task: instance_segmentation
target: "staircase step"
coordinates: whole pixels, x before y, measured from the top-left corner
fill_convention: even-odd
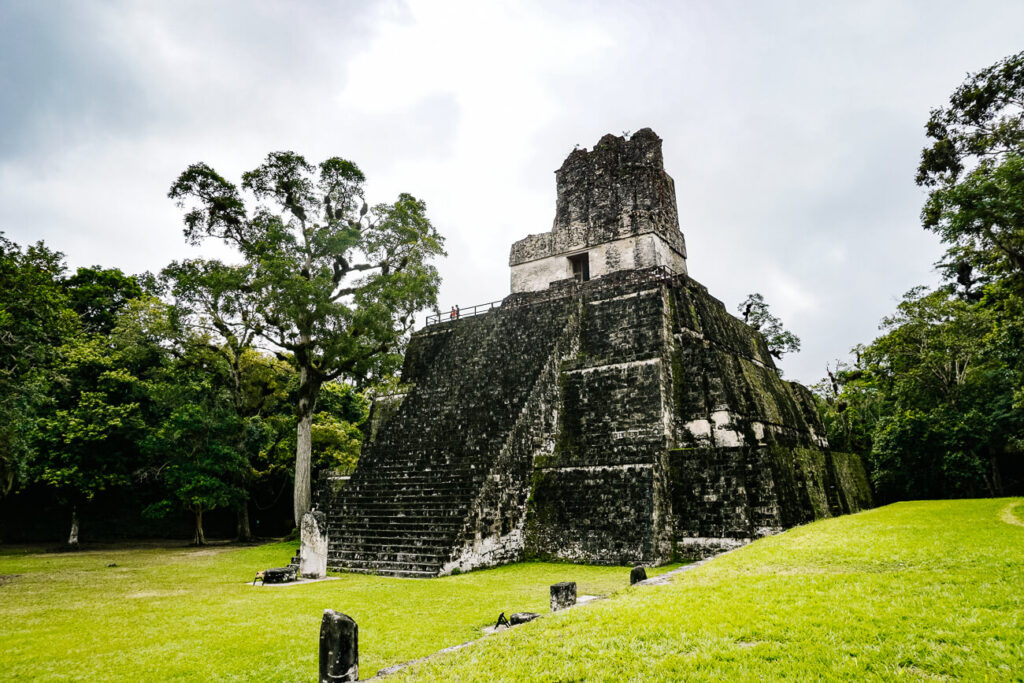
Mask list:
[[[433,578],[437,576],[440,570],[426,571],[410,570],[388,569],[372,569],[360,567],[340,567],[330,566],[331,570],[353,573],[366,574],[400,578]]]
[[[409,553],[431,555],[443,555],[450,554],[451,544],[447,543],[439,544],[417,544],[408,542],[408,539],[395,539],[395,543],[371,543],[363,541],[339,544],[336,548],[329,551],[329,557],[333,553],[350,553],[354,552],[377,553]]]

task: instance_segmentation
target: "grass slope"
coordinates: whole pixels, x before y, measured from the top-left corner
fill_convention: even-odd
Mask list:
[[[37,548],[0,547],[0,615],[0,679],[33,680],[206,680],[316,681],[319,627],[324,608],[334,608],[353,616],[359,625],[361,674],[366,678],[382,667],[416,658],[479,636],[481,627],[493,624],[500,611],[547,611],[548,585],[563,580],[578,580],[580,593],[607,594],[628,583],[628,569],[530,563],[432,580],[400,579],[344,574],[338,580],[279,588],[247,586],[256,569],[282,565],[292,554],[294,543],[244,548],[160,548],[87,551],[69,554],[40,554]]]
[[[728,680],[783,679],[907,680],[956,677],[971,680],[1021,680],[1024,675],[1024,526],[1019,526],[1024,506],[1019,499],[906,502],[846,517],[820,521],[756,543],[679,576],[669,586],[628,589],[609,599],[503,632],[470,647],[404,671],[402,678],[426,680],[493,680],[497,678],[560,681],[591,680]]]

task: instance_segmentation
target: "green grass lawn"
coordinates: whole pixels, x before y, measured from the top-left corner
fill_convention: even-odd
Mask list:
[[[396,676],[425,680],[588,680],[913,679],[1018,680],[1024,676],[1024,504],[1018,499],[905,503],[813,524],[756,543],[678,576],[667,586],[624,589],[629,569],[529,563],[429,581],[346,575],[335,581],[283,588],[246,586],[256,568],[281,565],[295,544],[243,548],[106,550],[51,555],[24,548],[0,548],[0,575],[17,575],[0,583],[0,678],[54,680],[68,679],[315,680],[319,621],[325,607],[347,612],[359,622],[361,674],[366,678],[380,668],[474,638],[503,611],[547,611],[548,585],[575,579],[581,594],[616,594],[611,598],[499,633],[455,653],[439,656]]]
[[[1022,680],[1024,673],[1024,504],[1018,499],[902,503],[852,516],[817,522],[756,543],[679,576],[668,586],[625,590],[610,599],[503,632],[470,647],[404,671],[405,677],[426,680],[493,680],[498,672],[507,677],[554,681],[599,680],[752,680],[756,679],[909,680],[956,678],[967,680]]]
[[[0,679],[69,680],[206,680],[315,681],[317,677],[319,625],[325,607],[345,612],[359,623],[361,677],[369,677],[379,668],[425,655],[479,636],[483,626],[492,625],[501,611],[547,611],[550,583],[576,579],[581,594],[608,594],[628,584],[628,568],[529,563],[431,580],[342,575],[335,581],[284,587],[249,586],[256,569],[285,564],[296,546],[292,543],[256,547],[172,548],[97,550],[66,554],[39,553],[39,548],[0,547],[0,586]]]

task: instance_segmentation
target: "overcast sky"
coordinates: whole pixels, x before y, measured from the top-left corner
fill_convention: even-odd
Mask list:
[[[368,200],[391,201],[403,190],[426,200],[430,217],[447,240],[448,257],[441,263],[443,308],[502,299],[508,292],[508,249],[517,238],[550,229],[554,213],[554,171],[575,145],[591,148],[602,135],[651,127],[663,138],[666,169],[676,182],[681,227],[687,239],[690,273],[733,311],[746,294],[758,290],[803,342],[803,351],[782,362],[787,377],[811,384],[824,375],[824,365],[877,336],[877,325],[909,287],[938,282],[932,265],[943,252],[937,239],[919,228],[923,192],[912,183],[929,109],[943,105],[963,77],[1024,48],[1024,3],[1014,2],[595,2],[174,2],[0,1],[0,229],[20,244],[41,239],[65,253],[71,267],[98,264],[131,272],[156,271],[175,258],[226,253],[212,244],[197,250],[184,245],[180,213],[165,194],[185,166],[201,159],[235,181],[272,150],[293,149],[315,162],[336,154],[357,162],[368,176]]]

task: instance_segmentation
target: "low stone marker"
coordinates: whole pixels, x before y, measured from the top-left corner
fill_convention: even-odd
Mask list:
[[[550,586],[550,608],[552,612],[571,607],[576,604],[577,590],[576,582],[561,582]]]
[[[285,567],[273,568],[264,570],[263,584],[274,584],[291,582],[296,580],[297,576],[297,568],[293,565],[289,565]]]
[[[303,515],[301,526],[301,543],[299,555],[300,559],[298,573],[302,578],[317,579],[326,577],[327,563],[328,543],[327,522],[326,515],[322,512],[314,510]]]
[[[531,621],[540,617],[540,613],[525,612],[520,613],[513,613],[509,618],[509,623],[514,626]]]
[[[633,585],[639,582],[647,579],[645,568],[642,566],[635,566],[630,573],[630,585]]]
[[[326,609],[323,616],[320,633],[319,658],[319,679],[321,683],[348,682],[358,680],[358,626],[352,618],[334,610]]]

